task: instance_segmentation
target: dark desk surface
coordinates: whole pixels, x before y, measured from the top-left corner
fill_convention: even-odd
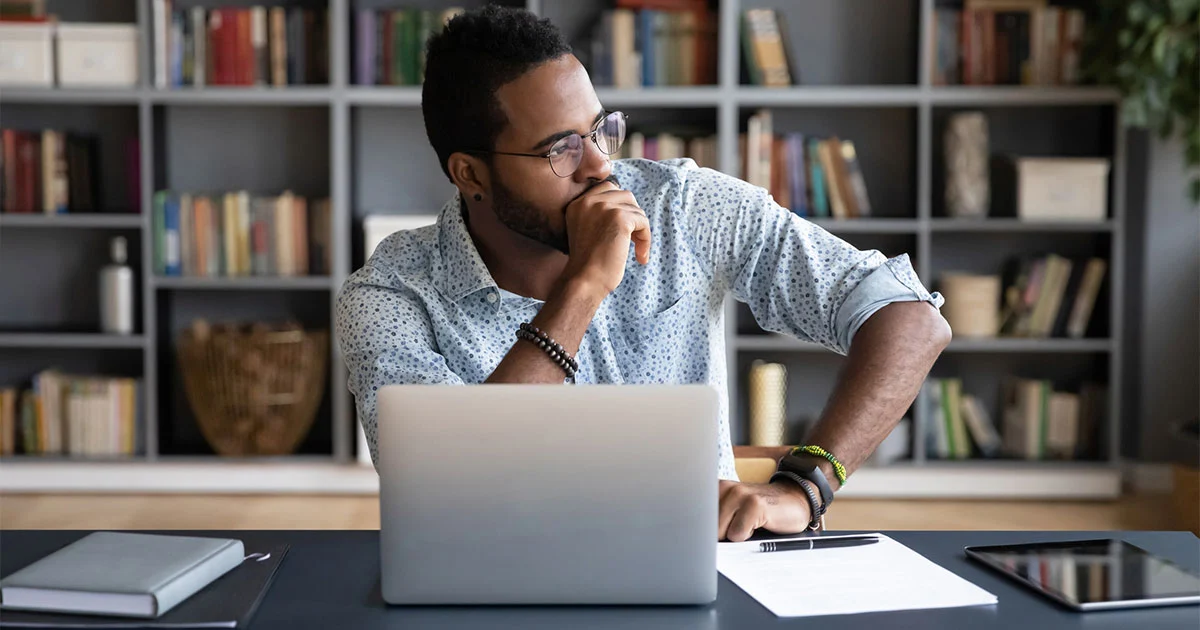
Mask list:
[[[379,589],[378,531],[176,531],[167,533],[234,537],[245,541],[248,552],[269,541],[283,541],[293,545],[251,626],[253,630],[284,628],[473,628],[568,629],[603,628],[673,628],[692,630],[766,628],[835,627],[839,630],[897,628],[1005,628],[1065,630],[1070,628],[1159,630],[1200,628],[1200,605],[1125,611],[1074,613],[1051,603],[967,560],[961,551],[965,545],[1107,537],[1121,538],[1172,560],[1193,571],[1200,571],[1200,539],[1187,532],[886,532],[889,536],[999,597],[997,606],[863,614],[833,618],[777,618],[725,578],[720,577],[718,602],[709,607],[389,607],[382,601]],[[0,530],[0,576],[5,576],[87,533],[78,531],[20,531]]]

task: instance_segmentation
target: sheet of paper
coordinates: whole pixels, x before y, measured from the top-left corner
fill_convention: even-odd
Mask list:
[[[996,604],[996,597],[886,536],[876,533],[880,541],[875,544],[845,548],[767,552],[759,552],[759,542],[719,543],[717,561],[718,571],[776,615],[786,617],[851,614],[871,612],[940,608]]]

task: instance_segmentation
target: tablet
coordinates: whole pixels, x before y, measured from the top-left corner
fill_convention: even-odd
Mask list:
[[[1112,539],[1099,539],[1061,542],[964,547],[967,556],[1072,609],[1086,611],[1200,603],[1200,576],[1185,570],[1172,562],[1126,542]]]

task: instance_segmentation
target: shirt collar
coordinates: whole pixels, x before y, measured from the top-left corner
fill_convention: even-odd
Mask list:
[[[497,288],[495,282],[485,264],[482,260],[464,222],[461,195],[457,194],[443,206],[437,221],[440,257],[442,263],[435,271],[435,279],[442,294],[452,301],[457,302],[469,295],[486,288]]]

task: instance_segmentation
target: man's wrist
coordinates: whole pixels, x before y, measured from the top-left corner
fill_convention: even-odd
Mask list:
[[[594,310],[598,308],[608,294],[601,284],[588,280],[585,276],[579,275],[563,276],[553,296],[559,298],[567,304],[583,304]]]

